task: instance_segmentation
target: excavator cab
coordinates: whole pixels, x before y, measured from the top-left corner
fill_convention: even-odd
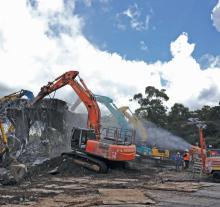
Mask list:
[[[72,130],[71,147],[72,150],[77,149],[85,149],[87,141],[88,140],[95,140],[96,138],[96,136],[95,131],[91,129],[77,128],[74,127]]]

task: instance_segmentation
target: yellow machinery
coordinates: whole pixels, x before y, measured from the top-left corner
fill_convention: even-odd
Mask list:
[[[5,133],[4,127],[0,119],[0,129],[1,133],[0,137],[1,135],[0,150],[0,155],[2,155],[6,152],[7,148],[8,141],[7,136]]]
[[[147,132],[141,121],[132,113],[128,106],[122,106],[124,107],[120,107],[118,110],[124,114],[124,115],[128,120],[134,127],[136,129],[137,129],[140,134],[140,135],[142,139],[142,141],[146,141],[147,137]]]
[[[26,96],[29,100],[31,100],[35,97],[34,96],[32,92],[28,90],[23,90],[23,89],[19,91],[18,91],[2,97],[0,97],[0,101],[11,101],[24,97],[22,96]]]
[[[134,128],[138,130],[142,139],[142,141],[146,142],[147,136],[147,132],[141,121],[132,113],[128,106],[125,106],[121,107],[117,110],[121,111],[128,120],[134,127]],[[155,158],[162,159],[167,159],[170,157],[170,153],[169,150],[161,150],[156,147],[153,147],[152,149],[146,146],[137,146],[137,152],[141,151],[140,152],[140,154],[144,155],[148,155]]]
[[[0,127],[2,140],[5,145],[7,145],[7,137],[5,133],[4,127],[0,119]]]
[[[154,147],[152,149],[152,157],[158,158],[159,159],[163,159],[167,158],[167,160],[170,156],[169,150],[159,150],[158,148]]]
[[[34,96],[32,92],[28,90],[25,90],[21,89],[23,90],[18,91],[2,97],[0,97],[0,102],[8,102],[13,101],[17,99],[22,98],[24,96],[25,96],[30,100],[31,100],[35,97]],[[8,139],[7,134],[14,131],[14,128],[12,124],[10,126],[8,129],[8,130],[6,134],[1,118],[3,117],[0,117],[0,129],[1,133],[0,135],[1,139],[0,144],[0,155],[3,155],[8,149]]]

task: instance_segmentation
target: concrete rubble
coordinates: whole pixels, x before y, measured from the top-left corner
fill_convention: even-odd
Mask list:
[[[35,124],[31,122],[29,130],[20,125],[19,134],[23,133],[21,142],[28,137],[28,143],[24,149],[17,148],[14,152],[20,150],[21,153],[16,157],[16,153],[12,153],[13,156],[8,160],[5,166],[0,167],[0,206],[7,207],[22,207],[26,206],[35,207],[41,206],[48,207],[69,207],[74,206],[78,207],[95,206],[139,207],[148,206],[208,206],[220,206],[220,184],[211,182],[208,178],[197,180],[192,178],[191,172],[187,171],[175,172],[174,162],[160,162],[145,158],[144,159],[138,158],[127,165],[125,169],[118,167],[109,170],[108,174],[98,174],[82,167],[76,164],[67,158],[60,156],[61,152],[70,150],[70,140],[67,136],[73,126],[85,127],[86,123],[85,116],[72,113],[66,113],[67,108],[65,103],[54,101],[49,107],[49,115],[45,116],[45,114],[40,116],[33,112],[10,110],[11,115],[18,115],[15,122],[19,123],[21,113],[25,120],[38,120]],[[58,121],[62,121],[62,126],[58,126],[57,123],[48,120],[54,119],[53,114],[58,117]],[[46,109],[45,105],[49,103],[47,100],[39,110],[43,113]],[[65,126],[68,131],[62,133]],[[50,123],[45,127],[44,122]],[[55,111],[56,107],[60,109]]]
[[[211,203],[216,203],[212,206],[220,206],[220,197],[219,192],[220,188],[220,184],[216,183],[191,181],[189,172],[182,172],[179,176],[185,180],[181,182],[175,181],[176,172],[171,169],[165,169],[170,172],[168,178],[164,172],[156,172],[152,173],[147,170],[150,166],[144,170],[132,170],[122,171],[118,169],[113,169],[107,174],[96,174],[90,171],[86,171],[85,170],[73,165],[71,167],[72,171],[61,172],[55,175],[51,175],[43,171],[39,171],[39,174],[26,179],[18,185],[6,186],[0,185],[0,193],[1,197],[0,202],[0,206],[8,206],[12,207],[21,206],[43,206],[48,207],[61,206],[65,207],[70,206],[128,206],[181,206],[185,203],[185,206],[207,206]],[[160,174],[161,180],[156,179],[158,174]],[[174,181],[169,180],[173,173]],[[188,176],[188,182],[186,179]]]

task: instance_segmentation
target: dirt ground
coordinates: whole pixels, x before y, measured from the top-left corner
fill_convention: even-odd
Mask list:
[[[130,206],[134,207],[149,206],[165,206],[169,207],[180,206],[216,206],[220,206],[220,183],[214,183],[209,180],[200,180],[192,179],[191,173],[185,171],[179,172],[175,172],[173,165],[166,165],[166,167],[161,167],[160,163],[153,164],[141,161],[131,163],[129,169],[110,169],[108,174],[97,174],[75,165],[68,160],[58,160],[47,162],[39,166],[29,169],[29,174],[24,181],[16,185],[0,185],[0,206],[9,207],[37,207],[41,206],[46,207],[70,207],[74,206],[78,207],[87,206]]]

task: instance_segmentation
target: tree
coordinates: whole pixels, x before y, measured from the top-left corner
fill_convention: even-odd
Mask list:
[[[169,113],[168,114],[168,119],[167,117],[168,123],[166,129],[170,131],[174,134],[178,136],[182,137],[186,139],[192,139],[193,136],[194,138],[194,134],[192,134],[193,130],[188,126],[185,124],[188,122],[188,118],[192,116],[191,115],[189,109],[182,104],[178,103],[175,103],[171,108]]]
[[[189,118],[196,118],[204,122],[207,126],[204,130],[204,136],[207,144],[210,144],[217,148],[220,148],[220,103],[216,106],[210,107],[212,106],[205,105],[200,109],[195,110],[191,110],[180,103],[175,103],[167,114],[167,108],[164,104],[169,98],[166,93],[164,89],[159,90],[152,86],[148,86],[145,90],[145,94],[143,95],[140,93],[134,95],[133,99],[138,102],[140,107],[134,112],[140,117],[146,119],[153,122],[158,125],[168,130],[174,134],[183,138],[188,142],[194,145],[195,143],[199,141],[199,132],[197,126],[187,124]]]
[[[189,108],[186,107],[182,104],[176,103],[171,107],[171,111],[169,113],[169,118],[171,122],[173,122],[186,121],[190,116]]]
[[[164,106],[163,102],[169,100],[169,98],[165,92],[165,89],[163,89],[159,90],[152,86],[149,86],[145,88],[145,96],[144,96],[140,93],[134,95],[133,99],[137,101],[140,106],[140,108],[136,109],[135,113],[140,117],[151,121],[160,126],[165,126],[167,122],[167,118],[166,111],[167,113],[167,108],[168,107]]]

